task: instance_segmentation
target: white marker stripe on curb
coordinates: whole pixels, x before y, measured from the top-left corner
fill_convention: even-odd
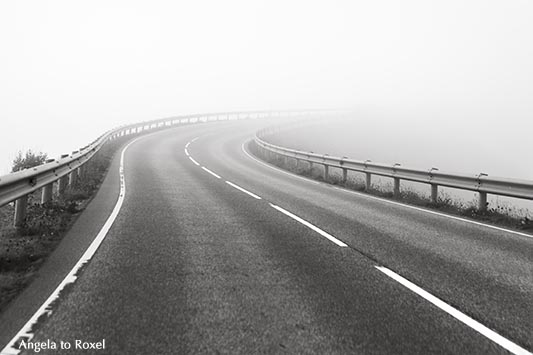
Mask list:
[[[200,164],[190,156],[189,157],[189,158],[195,165],[200,166]]]
[[[399,275],[387,268],[379,266],[374,266],[380,271],[409,289],[439,308],[492,341],[514,354],[526,355],[527,354],[532,355],[529,351],[525,349],[505,338],[468,316],[426,291]]]
[[[341,247],[348,247],[346,246],[348,245],[343,242],[332,236],[326,232],[317,227],[303,219],[282,208],[271,203],[270,202],[270,206],[288,216],[299,222],[304,225],[321,235],[331,241],[337,245]]]
[[[139,139],[145,137],[139,137],[127,145],[122,151],[120,159],[119,176],[120,174],[120,193],[116,204],[112,212],[99,232],[96,237],[82,256],[73,268],[48,298],[15,336],[1,352],[2,355],[7,354],[11,355],[18,354],[22,351],[16,348],[16,344],[19,340],[23,339],[27,342],[31,340],[34,336],[32,329],[40,317],[45,315],[49,317],[52,313],[51,304],[58,299],[60,293],[67,285],[75,282],[77,278],[76,274],[93,256],[104,239],[115,220],[122,206],[126,191],[124,169],[124,155],[129,146]]]
[[[219,179],[221,179],[221,177],[212,171],[208,169],[207,168],[202,166],[202,169],[215,177]]]
[[[226,181],[226,183],[238,190],[239,190],[247,194],[256,199],[260,199],[262,198],[258,196],[253,193],[252,193],[237,185],[236,185],[229,181]]]

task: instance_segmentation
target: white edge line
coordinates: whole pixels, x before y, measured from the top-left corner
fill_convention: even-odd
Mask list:
[[[127,144],[123,149],[121,153],[119,170],[120,182],[120,190],[117,202],[112,212],[93,241],[85,252],[72,269],[47,299],[0,353],[8,355],[18,354],[23,350],[15,348],[15,344],[22,338],[26,341],[30,341],[34,336],[32,332],[32,328],[37,322],[40,317],[44,315],[49,316],[52,314],[51,304],[58,299],[61,292],[67,285],[75,282],[77,278],[76,274],[93,256],[104,239],[115,220],[122,206],[125,196],[126,191],[124,169],[124,155],[129,146],[145,136],[136,139]]]
[[[256,199],[262,199],[259,196],[241,187],[229,181],[226,181],[226,183],[238,190],[239,190],[247,194]]]
[[[241,146],[242,151],[250,158],[258,163],[267,167],[274,170],[294,178],[304,180],[310,183],[316,184],[320,184],[320,182],[301,176],[291,173],[276,167],[260,160],[256,158],[251,155],[244,149],[244,144],[247,142],[244,142]]]
[[[184,150],[186,155],[189,156],[191,155],[189,153],[186,147]]]
[[[191,142],[187,142],[189,143],[186,143],[185,148],[186,150],[188,148]]]
[[[196,137],[194,138],[189,142],[192,143],[198,139],[200,137]]]
[[[489,228],[492,229],[526,237],[533,238],[533,235],[487,224],[451,215],[446,214],[431,210],[394,201],[389,200],[363,193],[342,188],[325,183],[312,180],[272,166],[264,162],[263,162],[252,156],[243,148],[246,142],[242,144],[241,148],[246,155],[257,162],[272,169],[302,180],[329,188],[333,188],[340,191],[375,200],[384,202],[390,204],[404,207],[423,212],[468,223]]]
[[[189,157],[189,158],[195,165],[200,166],[200,164],[190,156]]]
[[[468,316],[428,292],[387,268],[380,266],[374,266],[380,271],[401,284],[439,308],[463,323],[492,341],[509,351],[515,354],[526,355],[532,353],[500,335]]]
[[[348,245],[341,241],[307,221],[278,206],[271,203],[270,202],[270,206],[282,213],[290,217],[311,229],[326,238],[334,243],[340,247],[348,247],[346,246]]]
[[[333,186],[333,188],[342,191],[353,194],[388,203],[394,205],[406,207],[415,210],[427,213],[460,221],[480,226],[486,227],[492,229],[526,237],[533,238],[533,235],[516,231],[511,230],[504,228],[475,221],[434,211],[418,207],[389,200],[370,195]]]
[[[202,165],[202,169],[215,177],[219,179],[221,179],[221,177],[212,171],[207,168],[203,166]]]

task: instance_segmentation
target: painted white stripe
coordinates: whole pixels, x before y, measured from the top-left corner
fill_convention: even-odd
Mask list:
[[[190,142],[192,143],[198,139],[200,137],[197,137],[193,138]]]
[[[219,179],[221,178],[221,177],[212,171],[208,169],[207,168],[202,166],[203,171],[204,170],[215,177]]]
[[[295,174],[289,172],[276,167],[272,165],[262,161],[256,158],[249,153],[248,153],[244,147],[246,143],[245,141],[241,146],[242,151],[251,159],[255,161],[257,163],[265,166],[271,169],[289,176],[296,179],[304,180],[310,183],[316,184],[320,184],[320,182]]]
[[[367,194],[360,193],[355,191],[345,189],[334,186],[333,188],[349,193],[368,198],[385,202],[391,204],[408,208],[422,212],[460,221],[500,231],[530,238],[533,238],[533,235],[512,230],[471,220],[430,210],[414,206],[401,203],[394,201],[381,198]]]
[[[525,349],[505,338],[468,316],[416,285],[387,268],[380,266],[374,266],[380,271],[409,289],[439,308],[463,323],[489,339],[514,354],[532,355],[529,351]]]
[[[200,164],[190,156],[189,157],[189,158],[195,165],[200,166]]]
[[[190,155],[187,149],[185,148],[184,150],[186,155],[189,156],[190,156]]]
[[[247,194],[256,199],[261,199],[261,197],[251,192],[250,192],[243,188],[229,181],[226,181],[226,183],[238,190],[239,190]]]
[[[368,194],[342,188],[326,183],[316,181],[272,166],[254,157],[247,152],[244,147],[245,142],[241,147],[242,151],[250,158],[258,163],[277,171],[293,177],[298,178],[307,182],[323,186],[327,188],[333,188],[337,190],[352,194],[366,198],[381,201],[390,204],[400,206],[418,211],[456,220],[467,223],[485,227],[491,229],[526,237],[533,238],[532,234],[525,233],[504,228],[455,216],[411,205],[382,198]]]
[[[188,148],[191,142],[187,142],[189,143],[186,143],[185,148],[186,150]]]
[[[17,342],[23,338],[27,343],[36,335],[31,331],[38,319],[42,316],[50,316],[52,312],[51,304],[60,297],[58,296],[66,286],[75,282],[77,278],[76,274],[93,256],[104,239],[115,220],[122,206],[125,196],[126,190],[126,186],[124,170],[124,155],[129,146],[145,136],[137,138],[124,147],[121,153],[120,160],[119,174],[120,178],[120,190],[118,199],[112,212],[99,232],[96,237],[82,256],[73,268],[42,305],[1,352],[1,354],[18,354],[22,351],[16,347]]]
[[[271,203],[270,202],[270,206],[288,216],[299,222],[304,225],[321,235],[331,241],[337,245],[341,247],[348,247],[346,246],[348,245],[341,241],[324,231],[307,221],[301,218],[282,208]]]

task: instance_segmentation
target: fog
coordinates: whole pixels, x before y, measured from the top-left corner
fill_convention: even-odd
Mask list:
[[[188,113],[224,110],[306,108],[354,108],[354,125],[370,121],[374,128],[361,135],[372,148],[364,158],[392,160],[415,166],[441,165],[441,169],[472,172],[491,171],[496,160],[504,165],[494,174],[532,179],[530,134],[533,130],[533,45],[531,41],[533,4],[529,1],[319,1],[89,1],[0,1],[0,174],[7,173],[16,151],[30,148],[47,152],[53,157],[79,148],[110,128],[124,123]],[[399,136],[409,148],[389,157],[391,146]],[[433,140],[439,142],[439,150],[429,150]]]
[[[462,118],[464,112],[449,112],[408,114],[384,112],[380,114],[379,109],[375,108],[367,111],[359,110],[339,120],[321,119],[305,123],[299,122],[294,127],[281,125],[282,129],[264,137],[271,143],[304,151],[340,157],[347,157],[361,161],[367,160],[392,166],[394,164],[426,171],[436,167],[440,172],[467,174],[471,176],[483,173],[493,177],[501,177],[525,180],[533,180],[533,166],[531,162],[533,124],[530,119],[518,116],[503,120],[488,114],[482,117],[467,115],[471,119]],[[495,196],[490,195],[488,204],[492,209],[498,206],[512,208],[509,212],[517,216],[533,216],[533,201]],[[441,197],[451,197],[467,206],[475,203],[478,194],[472,192],[440,187]],[[428,197],[430,189],[428,185],[403,181],[402,187]],[[392,190],[392,179],[374,176],[373,181],[382,190]],[[351,173],[360,183],[364,183],[363,174]],[[341,169],[332,169],[331,173],[340,177]]]

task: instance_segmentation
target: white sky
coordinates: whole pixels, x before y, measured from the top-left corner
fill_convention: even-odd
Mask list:
[[[366,1],[275,1],[205,1],[85,1],[1,0],[0,8],[0,174],[9,171],[10,161],[18,150],[30,148],[44,150],[54,156],[79,148],[110,128],[123,123],[169,116],[182,113],[223,110],[316,107],[361,107],[386,111],[392,120],[408,115],[422,117],[436,127],[444,122],[471,120],[470,127],[490,122],[497,137],[497,124],[515,125],[522,131],[533,127],[533,2],[528,0]],[[451,112],[445,119],[432,121],[433,113]]]

